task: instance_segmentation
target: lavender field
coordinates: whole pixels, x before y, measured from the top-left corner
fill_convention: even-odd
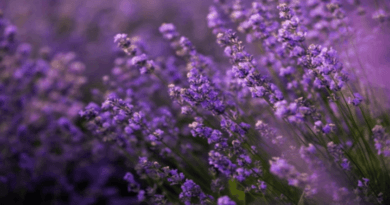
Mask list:
[[[1,0],[0,5],[0,204],[145,205],[177,204],[226,205],[353,205],[390,204],[390,0],[114,0]]]

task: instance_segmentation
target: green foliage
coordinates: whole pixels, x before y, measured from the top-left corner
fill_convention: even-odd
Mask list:
[[[231,193],[232,196],[236,197],[236,200],[240,201],[237,203],[241,204],[245,204],[245,192],[237,189],[237,182],[232,180],[229,180],[229,189]]]

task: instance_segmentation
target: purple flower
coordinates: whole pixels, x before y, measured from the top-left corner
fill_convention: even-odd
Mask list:
[[[183,183],[181,182],[184,181],[184,174],[182,173],[179,174],[177,170],[172,170],[170,171],[171,177],[168,178],[168,182],[169,181],[171,185],[179,184]]]
[[[140,187],[140,185],[134,180],[134,176],[129,172],[127,172],[125,176],[124,175],[123,179],[128,182],[128,191],[131,192],[138,192],[138,191]]]
[[[354,93],[354,97],[353,99],[349,98],[348,100],[348,104],[349,103],[355,106],[359,106],[363,100],[363,97],[358,93]]]
[[[161,25],[159,29],[160,33],[162,33],[164,38],[170,41],[175,38],[178,37],[179,34],[178,34],[174,25],[170,23],[165,23]]]
[[[375,144],[375,148],[377,149],[377,154],[379,155],[383,154],[386,157],[390,157],[390,139],[389,134],[386,133],[384,128],[380,125],[376,125],[372,130],[374,140]]]
[[[219,197],[217,203],[219,205],[235,205],[237,204],[233,201],[227,196],[221,196],[223,197]]]
[[[181,187],[182,191],[179,196],[179,197],[183,203],[187,204],[191,204],[190,202],[192,198],[196,198],[199,199],[201,204],[205,204],[208,201],[212,200],[213,198],[210,196],[203,193],[199,186],[200,185],[195,184],[192,180],[186,179],[186,180]]]

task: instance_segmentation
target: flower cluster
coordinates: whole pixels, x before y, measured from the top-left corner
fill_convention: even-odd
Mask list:
[[[216,0],[211,2],[168,0],[164,4],[152,3],[159,11],[150,10],[150,2],[96,0],[94,6],[81,0],[76,13],[64,0],[41,4],[52,8],[48,19],[61,22],[51,32],[43,30],[51,24],[40,18],[37,28],[47,35],[47,46],[40,47],[40,41],[26,43],[22,37],[29,25],[17,28],[3,14],[12,15],[12,10],[0,14],[0,201],[19,203],[41,203],[46,200],[54,204],[160,204],[210,205],[263,204],[390,204],[390,174],[390,136],[387,130],[390,126],[388,91],[378,86],[368,69],[388,64],[381,62],[368,62],[373,56],[385,53],[387,42],[375,49],[374,55],[361,56],[372,44],[374,38],[387,38],[389,20],[385,3],[377,1],[375,8],[359,1],[319,0],[302,1],[294,0]],[[72,52],[59,52],[72,47],[70,42],[50,45],[51,39],[58,35],[86,49],[82,53],[78,47]],[[158,21],[145,24],[144,20],[158,15]],[[118,13],[126,14],[126,21],[120,19]],[[20,0],[7,1],[7,7]],[[95,14],[95,10],[104,7],[108,7]],[[130,33],[113,34],[119,30]]]
[[[373,135],[375,144],[375,148],[377,149],[377,153],[378,155],[382,155],[382,154],[387,157],[389,157],[390,155],[390,138],[389,134],[386,133],[384,128],[380,125],[376,125],[372,130]]]
[[[99,197],[115,199],[119,195],[105,184],[115,175],[110,161],[104,161],[105,157],[103,153],[109,151],[113,153],[112,158],[118,158],[117,152],[93,138],[87,138],[80,124],[78,113],[84,107],[82,90],[87,82],[87,78],[84,74],[86,67],[79,60],[74,52],[54,54],[49,47],[43,47],[34,54],[35,48],[29,44],[18,42],[16,27],[0,14],[0,82],[0,147],[2,151],[0,155],[0,174],[2,190],[7,190],[1,194],[2,200],[6,203],[15,196],[24,197],[20,201],[27,200],[38,201],[36,193],[40,193],[40,197],[64,196],[57,199],[57,203],[95,203]]]

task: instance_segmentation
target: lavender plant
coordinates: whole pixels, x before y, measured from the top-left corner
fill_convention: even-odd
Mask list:
[[[390,135],[388,131],[390,126],[389,107],[386,88],[379,89],[367,74],[369,63],[360,56],[359,43],[365,45],[364,33],[385,36],[389,30],[388,3],[375,1],[376,7],[358,1],[318,0],[303,1],[295,0],[254,0],[215,0],[209,4],[199,3],[206,13],[200,20],[209,27],[202,43],[178,24],[158,20],[160,27],[154,27],[150,33],[138,32],[124,33],[126,28],[104,40],[116,48],[109,55],[116,56],[110,69],[105,69],[100,83],[86,80],[92,68],[78,60],[76,53],[52,51],[48,46],[35,50],[33,46],[18,39],[18,29],[0,13],[0,200],[24,204],[34,200],[42,203],[67,204],[206,204],[227,205],[260,204],[390,204]],[[371,33],[354,24],[355,18],[368,19],[375,31]],[[191,9],[176,2],[178,8]],[[101,52],[112,51],[103,47]]]

